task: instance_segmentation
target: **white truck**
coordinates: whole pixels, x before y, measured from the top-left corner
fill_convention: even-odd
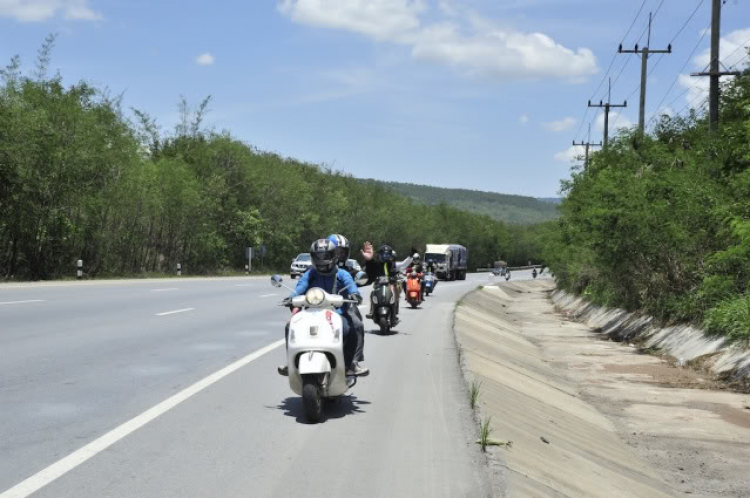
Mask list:
[[[468,250],[463,246],[455,244],[427,244],[424,259],[424,264],[428,267],[432,264],[435,273],[438,278],[446,280],[465,280],[468,267]]]

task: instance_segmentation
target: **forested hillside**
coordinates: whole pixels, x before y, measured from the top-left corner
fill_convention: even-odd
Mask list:
[[[519,224],[532,224],[551,220],[557,218],[558,214],[555,204],[531,197],[461,189],[451,189],[406,183],[388,182],[382,182],[374,180],[362,180],[381,185],[424,204],[433,205],[445,204],[466,211],[489,216],[494,219],[508,223]]]
[[[411,200],[380,185],[361,181],[320,167],[258,150],[226,133],[205,132],[200,127],[208,108],[208,99],[192,111],[184,100],[180,106],[182,121],[172,133],[163,133],[145,111],[126,112],[121,101],[83,82],[67,87],[59,76],[46,77],[52,39],[41,50],[39,61],[31,76],[25,74],[17,57],[1,72],[0,101],[0,278],[47,279],[71,274],[76,260],[82,257],[89,275],[132,275],[147,272],[173,272],[178,262],[189,275],[244,267],[244,247],[263,243],[267,246],[266,268],[287,269],[292,256],[309,248],[312,241],[335,231],[347,235],[357,247],[365,241],[392,243],[403,256],[412,245],[420,247],[429,242],[455,242],[469,247],[472,266],[484,265],[500,257],[523,262],[529,255],[520,235],[496,219],[446,206],[428,206]]]
[[[750,78],[746,70],[743,76],[724,86],[720,108],[722,120],[719,132],[710,135],[706,116],[694,112],[686,117],[663,117],[652,133],[642,138],[633,133],[623,135],[612,141],[608,150],[593,155],[588,171],[575,173],[564,189],[567,195],[560,207],[562,217],[546,237],[546,260],[554,270],[559,286],[585,294],[598,303],[646,311],[666,320],[691,322],[702,325],[708,330],[750,340]]]

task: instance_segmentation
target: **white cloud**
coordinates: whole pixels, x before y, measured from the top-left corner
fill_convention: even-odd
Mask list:
[[[196,58],[196,64],[204,66],[213,65],[215,61],[215,57],[211,54],[207,52],[200,55]]]
[[[441,12],[447,16],[454,17],[458,15],[458,10],[453,4],[452,0],[438,0],[438,5]]]
[[[318,27],[341,29],[369,36],[379,40],[400,41],[402,36],[416,30],[420,25],[418,14],[426,8],[423,0],[282,0],[278,5],[279,11],[288,16],[295,22]]]
[[[484,24],[480,30],[467,34],[455,22],[444,22],[424,29],[419,34],[413,46],[412,53],[415,58],[437,62],[451,66],[465,74],[485,76],[502,81],[536,79],[546,77],[555,77],[575,81],[598,72],[595,56],[589,49],[580,49],[576,52],[564,47],[542,33],[523,33],[505,30]]]
[[[0,0],[0,17],[9,17],[21,22],[37,22],[47,20],[61,13],[64,18],[70,20],[85,20],[90,21],[102,19],[102,15],[88,7],[88,0]]]
[[[578,162],[582,159],[585,153],[584,147],[580,146],[572,146],[567,149],[563,151],[559,152],[554,155],[554,159],[559,162],[567,163]]]
[[[413,58],[447,65],[466,76],[483,76],[499,81],[536,79],[552,77],[578,83],[599,71],[593,52],[586,48],[568,49],[543,33],[526,33],[499,27],[475,14],[461,12],[448,1],[440,0],[436,9],[428,9],[427,0],[280,0],[278,10],[296,22],[313,26],[345,30],[367,36],[379,41],[387,41],[410,46]],[[425,26],[422,15],[428,13],[432,19],[443,18]]]
[[[690,108],[695,108],[700,106],[703,104],[704,100],[708,98],[710,81],[708,77],[693,77],[689,75],[680,74],[678,80],[679,84],[684,88],[688,89],[685,95],[686,102]]]
[[[529,121],[529,117],[527,114],[523,114],[519,117],[519,121],[522,125],[526,125]]]
[[[618,112],[610,112],[609,117],[610,136],[616,133],[616,131],[622,128],[629,128],[635,125],[629,119]],[[596,127],[598,131],[603,132],[604,128],[604,113],[600,113],[596,120]]]
[[[561,120],[557,121],[542,123],[542,126],[547,129],[554,132],[562,132],[570,129],[576,125],[578,119],[571,117],[566,117]]]
[[[739,64],[738,71],[744,65],[740,63],[747,54],[747,43],[750,38],[750,28],[734,31],[721,38],[720,49],[720,59],[724,67],[731,68]],[[685,101],[688,108],[695,109],[700,108],[705,102],[709,95],[709,77],[694,77],[687,74],[680,74],[677,81],[681,87],[688,90],[685,94]],[[699,72],[707,68],[711,60],[709,47],[693,59],[695,67]],[[733,76],[725,76],[719,79],[723,82],[733,79]]]
[[[747,49],[742,47],[744,42],[747,48],[747,42],[750,38],[750,28],[745,29],[736,30],[721,38],[719,59],[726,68],[731,68],[747,55]],[[701,68],[708,66],[711,60],[710,49],[708,48],[696,56],[694,60],[696,67]]]

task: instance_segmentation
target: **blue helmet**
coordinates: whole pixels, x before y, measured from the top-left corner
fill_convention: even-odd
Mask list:
[[[340,266],[344,266],[349,258],[350,254],[350,244],[347,238],[342,235],[338,234],[332,234],[327,238],[336,246],[336,250],[338,257],[338,261]]]

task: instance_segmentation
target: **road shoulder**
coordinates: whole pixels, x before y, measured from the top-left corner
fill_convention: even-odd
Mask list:
[[[478,408],[481,421],[489,420],[493,438],[511,445],[487,447],[495,468],[505,468],[510,496],[590,498],[605,496],[656,498],[677,496],[657,473],[619,438],[616,426],[582,396],[577,387],[538,345],[539,339],[564,334],[584,334],[583,330],[560,330],[568,326],[556,315],[546,297],[552,283],[530,282],[485,287],[466,296],[455,312],[455,331],[462,350],[468,382],[479,386]]]

